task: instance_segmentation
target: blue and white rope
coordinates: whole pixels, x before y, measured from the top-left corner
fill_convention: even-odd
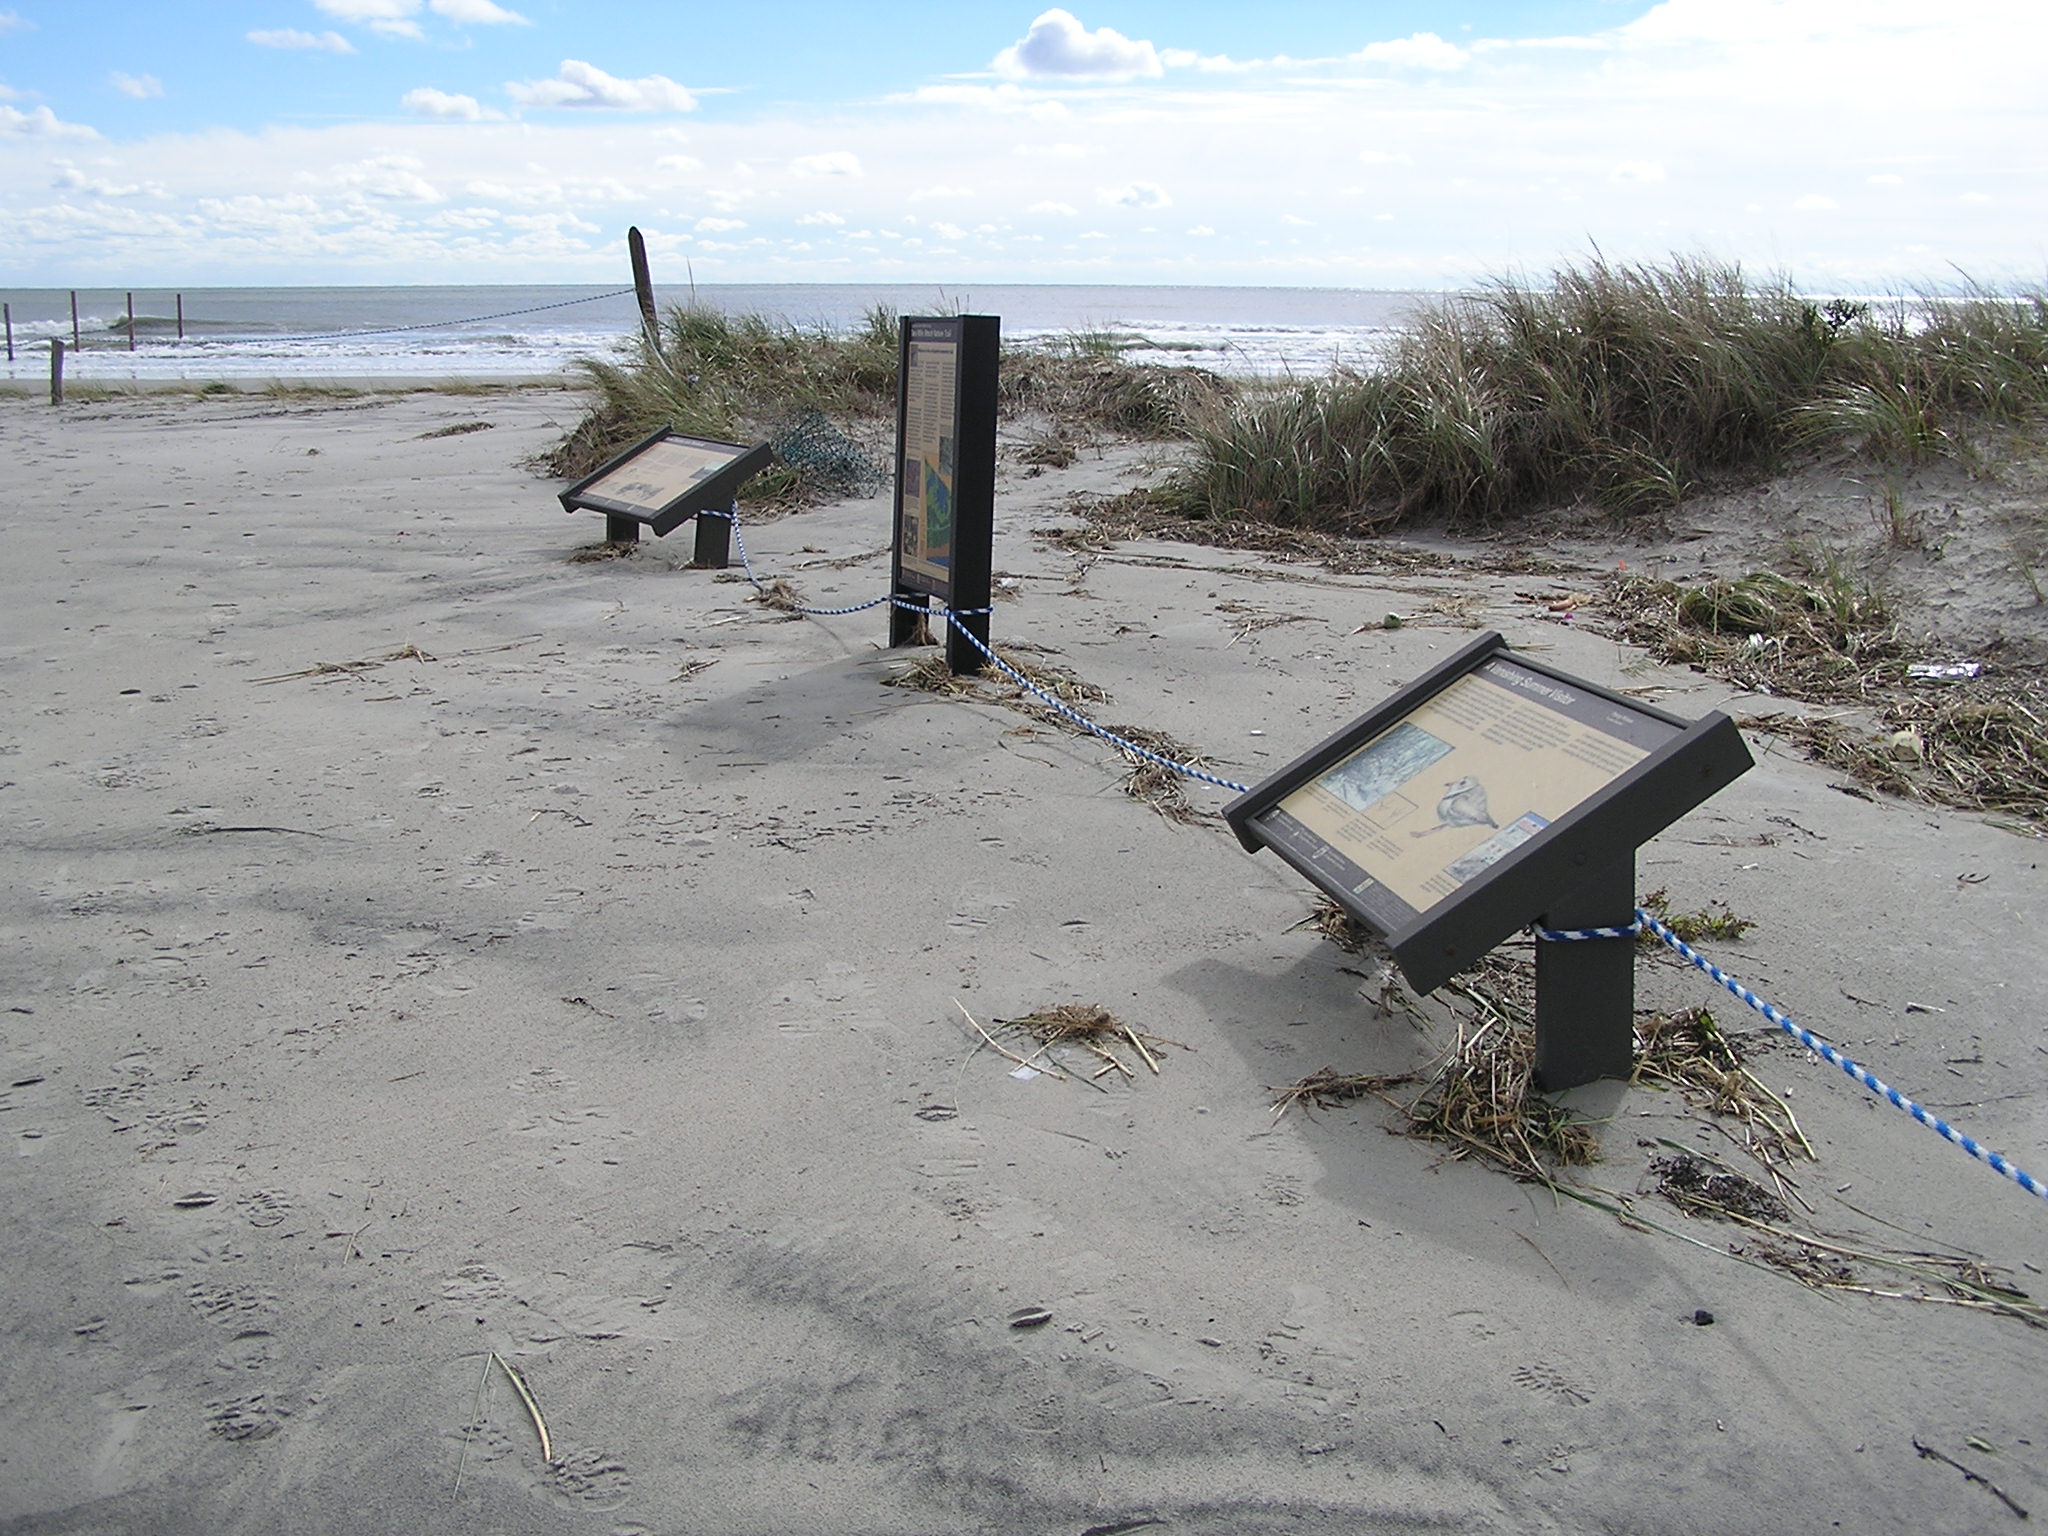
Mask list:
[[[1772,1006],[1700,954],[1664,924],[1639,907],[1634,924],[1624,927],[1565,930],[1533,929],[1539,939],[1552,941],[1621,938],[1647,929],[1678,954],[1805,1047],[1946,1140],[2036,1196],[2048,1201],[2048,1187],[1995,1151],[1986,1148],[1895,1089]]]
[[[957,609],[941,605],[931,607],[891,594],[849,607],[824,609],[791,604],[788,611],[815,617],[845,616],[889,603],[912,612],[939,615],[965,637],[986,660],[1073,725],[1108,742],[1123,751],[1179,774],[1240,794],[1248,792],[1248,787],[1174,760],[1142,746],[1090,720],[1035,683],[1001,657],[966,625],[953,622],[961,618],[989,614],[990,608]],[[747,578],[757,589],[764,592],[768,589],[753,569],[742,531],[737,502],[728,513],[709,514],[728,517]]]
[[[764,596],[770,588],[754,573],[743,534],[736,500],[729,513],[710,512],[704,515],[723,517],[729,521],[747,579]],[[786,611],[812,617],[833,617],[850,615],[878,607],[892,600],[886,595],[859,604],[835,608],[816,608],[798,604],[787,604]]]
[[[1033,683],[1017,669],[1005,661],[964,624],[957,629],[986,659],[1064,718],[1083,730],[1113,744],[1121,750],[1181,775],[1241,794],[1247,793],[1249,787],[1179,762],[1144,747],[1092,721],[1044,689]],[[956,611],[941,607],[940,612],[950,619]]]

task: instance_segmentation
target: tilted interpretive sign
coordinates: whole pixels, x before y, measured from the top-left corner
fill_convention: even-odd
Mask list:
[[[1412,986],[1429,992],[1523,927],[1623,927],[1634,920],[1634,849],[1753,766],[1739,731],[1723,714],[1692,723],[1518,655],[1489,633],[1225,808],[1226,819],[1247,849],[1271,848],[1386,941]],[[1633,950],[1627,939],[1544,944],[1538,950],[1538,1073],[1548,1087],[1628,1072]]]
[[[729,562],[730,508],[740,486],[771,463],[773,455],[767,444],[748,446],[695,438],[662,428],[559,493],[564,511],[595,510],[606,514],[608,541],[633,542],[644,524],[662,538],[691,516],[699,517],[695,564],[722,568]]]

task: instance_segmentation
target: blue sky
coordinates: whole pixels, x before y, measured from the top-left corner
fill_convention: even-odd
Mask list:
[[[1884,287],[1954,280],[2039,282],[2048,268],[2048,7],[2037,0],[1355,0],[1339,3],[1077,0],[1073,6],[724,0],[717,4],[530,0],[0,0],[0,280],[12,286],[617,280],[626,225],[646,231],[659,277],[733,281],[1160,282],[1433,287],[1601,252],[1626,260],[1697,251],[1785,272],[1813,287]]]

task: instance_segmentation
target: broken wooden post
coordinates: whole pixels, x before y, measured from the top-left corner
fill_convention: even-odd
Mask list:
[[[643,333],[650,347],[658,347],[659,337],[658,321],[653,290],[643,237],[637,227],[630,227],[628,231],[629,254],[637,303],[642,317]]]

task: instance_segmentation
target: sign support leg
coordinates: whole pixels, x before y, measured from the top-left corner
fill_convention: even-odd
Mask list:
[[[705,511],[698,513],[695,519],[695,543],[692,563],[694,567],[704,569],[726,569],[730,563],[731,534],[733,525],[731,516],[724,512]]]
[[[607,513],[606,518],[606,542],[616,544],[635,544],[640,539],[640,522],[632,517]]]
[[[1604,1077],[1626,1079],[1632,1074],[1635,940],[1631,938],[1536,942],[1535,1073],[1536,1085],[1547,1091],[1562,1091]],[[1632,850],[1606,866],[1548,909],[1542,925],[1555,929],[1628,926],[1634,922],[1634,856]]]
[[[989,615],[985,613],[973,614],[949,614],[947,621],[946,655],[950,672],[955,676],[972,675],[983,671],[987,663],[981,651],[967,638],[970,632],[986,646],[989,634]]]

